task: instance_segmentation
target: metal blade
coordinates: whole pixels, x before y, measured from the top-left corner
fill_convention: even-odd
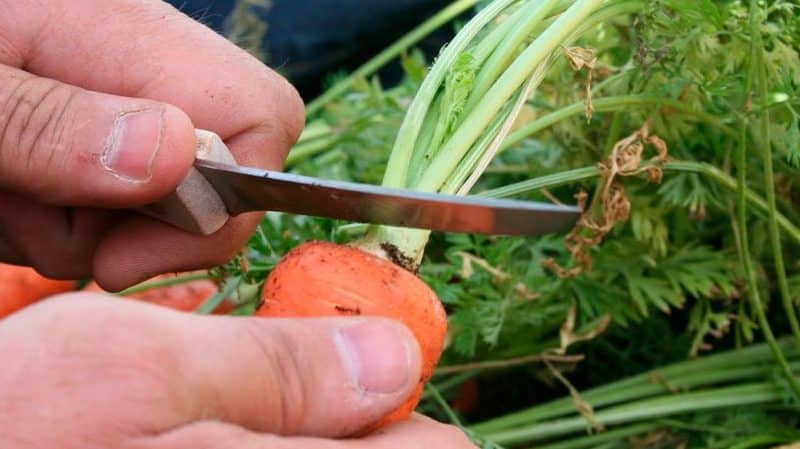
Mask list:
[[[233,165],[198,159],[194,165],[218,192],[231,215],[253,211],[276,211],[357,222],[444,231],[496,235],[536,235],[564,230],[574,226],[581,212],[577,207],[511,200],[437,194],[386,188],[372,185],[335,181]]]

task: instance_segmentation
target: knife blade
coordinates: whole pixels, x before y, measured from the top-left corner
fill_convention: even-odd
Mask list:
[[[575,225],[582,211],[577,207],[535,202],[472,196],[461,196],[396,189],[373,185],[324,179],[238,165],[219,137],[206,131],[198,130],[198,154],[192,170],[173,195],[148,206],[140,211],[191,232],[209,234],[220,228],[230,216],[253,211],[274,211],[358,222],[438,231],[498,235],[538,235],[568,229]]]

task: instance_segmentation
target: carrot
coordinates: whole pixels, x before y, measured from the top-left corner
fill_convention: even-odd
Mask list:
[[[43,276],[30,267],[5,264],[0,264],[0,319],[31,304],[53,295],[70,291],[76,289],[76,283],[72,281],[51,279]]]
[[[262,303],[255,315],[271,317],[299,317],[342,315],[381,316],[399,320],[407,326],[418,341],[421,350],[423,363],[419,384],[410,398],[400,407],[373,426],[377,427],[407,418],[419,402],[424,384],[430,377],[442,351],[447,327],[447,316],[435,293],[417,276],[389,261],[355,247],[319,241],[304,243],[288,252],[268,277],[262,292]]]
[[[194,279],[174,284],[156,286],[124,295],[124,297],[157,305],[184,312],[193,312],[207,299],[218,292],[218,286],[210,279]],[[216,314],[227,314],[234,308],[230,302],[224,301],[212,312]],[[165,281],[176,278],[177,274],[161,274],[150,279],[145,283]],[[106,292],[96,282],[92,281],[85,287],[83,291]]]

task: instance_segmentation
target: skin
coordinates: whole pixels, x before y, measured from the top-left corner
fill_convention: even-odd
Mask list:
[[[219,133],[241,164],[278,169],[302,129],[304,116],[300,97],[283,78],[208,29],[157,0],[0,0],[0,181],[0,261],[31,266],[52,279],[94,278],[104,290],[118,290],[161,273],[204,268],[224,262],[243,247],[262,214],[240,215],[212,236],[194,236],[128,211],[168,194],[192,166],[195,127]],[[161,449],[194,448],[378,448],[434,447],[448,449],[473,447],[459,430],[418,416],[359,439],[344,438],[404,402],[420,375],[419,346],[404,326],[392,321],[366,318],[276,319],[192,315],[137,302],[87,292],[55,296],[13,314],[0,321],[0,447]],[[115,132],[116,123],[134,124]]]

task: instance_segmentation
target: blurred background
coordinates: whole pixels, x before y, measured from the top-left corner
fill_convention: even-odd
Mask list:
[[[332,76],[349,71],[364,62],[450,2],[445,0],[168,0],[172,5],[232,40],[287,77],[298,89],[306,100],[313,98],[329,83]],[[418,47],[430,56],[434,56],[449,37],[453,27],[442,27],[440,31],[426,38]],[[396,62],[383,69],[379,75],[388,86],[397,81],[403,75]]]

